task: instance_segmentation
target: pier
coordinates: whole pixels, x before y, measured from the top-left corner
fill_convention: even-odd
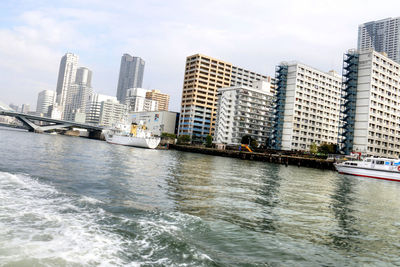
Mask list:
[[[322,159],[310,157],[310,158],[304,156],[282,155],[282,154],[250,152],[243,151],[227,150],[221,150],[213,148],[208,148],[195,146],[181,145],[169,145],[169,149],[174,149],[179,151],[183,151],[196,153],[200,153],[210,155],[236,158],[246,160],[260,161],[281,164],[288,166],[288,165],[292,165],[300,167],[307,167],[320,169],[335,170],[333,163],[333,160]]]

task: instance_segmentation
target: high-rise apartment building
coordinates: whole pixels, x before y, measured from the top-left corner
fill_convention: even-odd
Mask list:
[[[400,63],[400,17],[395,18],[388,18],[376,21],[369,22],[359,25],[358,34],[358,50],[360,51],[372,49],[379,52],[385,52],[389,58],[399,63]]]
[[[161,111],[168,111],[169,103],[170,96],[168,94],[164,94],[162,93],[158,90],[153,90],[146,92],[146,99],[154,100],[158,102],[158,110]]]
[[[124,54],[121,59],[120,69],[117,90],[117,98],[121,103],[125,103],[126,95],[128,89],[133,88],[141,88],[142,86],[144,70],[145,65],[145,61],[139,57],[134,57],[128,54]]]
[[[400,65],[386,56],[371,49],[370,51],[365,51],[349,50],[344,56],[343,106],[341,122],[339,143],[342,151],[346,154],[353,152],[360,152],[368,155],[398,158],[400,154]]]
[[[250,136],[260,144],[266,144],[271,132],[271,119],[273,94],[271,90],[271,84],[266,81],[257,81],[253,83],[253,87],[244,86],[242,85],[218,89],[218,107],[216,123],[216,128],[213,142],[225,144],[240,144],[242,137],[246,135]]]
[[[235,66],[229,63],[200,54],[197,54],[187,57],[186,62],[185,72],[182,96],[181,109],[181,113],[179,125],[179,135],[189,135],[194,142],[198,141],[201,142],[209,134],[214,135],[215,123],[217,109],[218,91],[219,88],[228,87],[237,85],[252,86],[253,81],[258,80],[267,79],[266,76]]]
[[[271,139],[273,148],[279,150],[301,150],[305,151],[309,150],[312,143],[318,145],[325,143],[337,144],[339,122],[341,91],[342,77],[333,71],[326,73],[300,63],[294,62],[292,63],[283,63],[276,68],[276,85],[275,106]]]
[[[92,71],[85,67],[81,67],[77,69],[75,82],[70,85],[67,95],[64,108],[64,114],[63,119],[70,121],[75,121],[76,114],[81,114],[86,112],[86,107],[89,100],[89,96],[94,92],[91,86]]]
[[[64,106],[66,101],[69,88],[75,81],[77,67],[79,56],[71,53],[66,53],[61,59],[58,77],[57,84],[56,93],[57,91],[57,97],[56,101],[60,106]]]
[[[46,117],[50,106],[54,105],[56,96],[56,92],[54,91],[48,90],[44,90],[40,92],[39,92],[37,101],[36,110],[37,114],[44,114]]]

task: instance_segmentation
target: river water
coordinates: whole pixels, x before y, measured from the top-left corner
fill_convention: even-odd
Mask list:
[[[400,183],[340,175],[334,172],[242,160],[175,151],[148,150],[108,144],[101,141],[72,137],[37,134],[1,128],[0,133],[0,266],[361,266],[400,266]]]

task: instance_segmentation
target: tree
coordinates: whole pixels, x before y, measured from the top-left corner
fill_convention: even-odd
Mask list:
[[[314,143],[313,142],[310,146],[310,153],[315,154],[318,152],[318,148],[316,144]]]
[[[189,135],[182,135],[178,136],[177,144],[178,143],[179,144],[189,144],[191,141],[191,139]]]
[[[176,139],[176,135],[174,134],[169,133],[165,132],[162,132],[161,135],[161,137],[168,138]]]
[[[206,147],[212,147],[212,141],[213,139],[211,135],[207,135],[206,138]]]
[[[335,150],[336,148],[334,144],[322,143],[324,144],[321,144],[318,148],[318,153],[325,155],[330,154],[336,153],[335,152]]]
[[[252,138],[250,135],[244,135],[241,139],[241,144],[244,144],[249,145],[253,139]]]
[[[251,148],[253,148],[254,149],[258,147],[258,142],[254,139],[252,139],[250,143]]]

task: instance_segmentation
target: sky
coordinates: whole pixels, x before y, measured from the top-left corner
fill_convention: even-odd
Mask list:
[[[31,104],[31,109],[36,106],[37,94],[43,90],[55,90],[61,57],[68,51],[79,55],[79,66],[85,66],[93,71],[92,85],[95,92],[115,96],[116,92],[121,56],[126,53],[143,58],[146,62],[144,75],[143,88],[158,89],[171,96],[170,110],[179,112],[186,56],[198,53],[204,54],[265,75],[274,76],[275,66],[284,61],[298,61],[323,71],[335,70],[341,74],[343,53],[357,46],[358,25],[370,21],[400,16],[400,1],[314,0],[245,1],[231,0],[178,1],[92,0],[0,0],[0,101],[9,104]]]

